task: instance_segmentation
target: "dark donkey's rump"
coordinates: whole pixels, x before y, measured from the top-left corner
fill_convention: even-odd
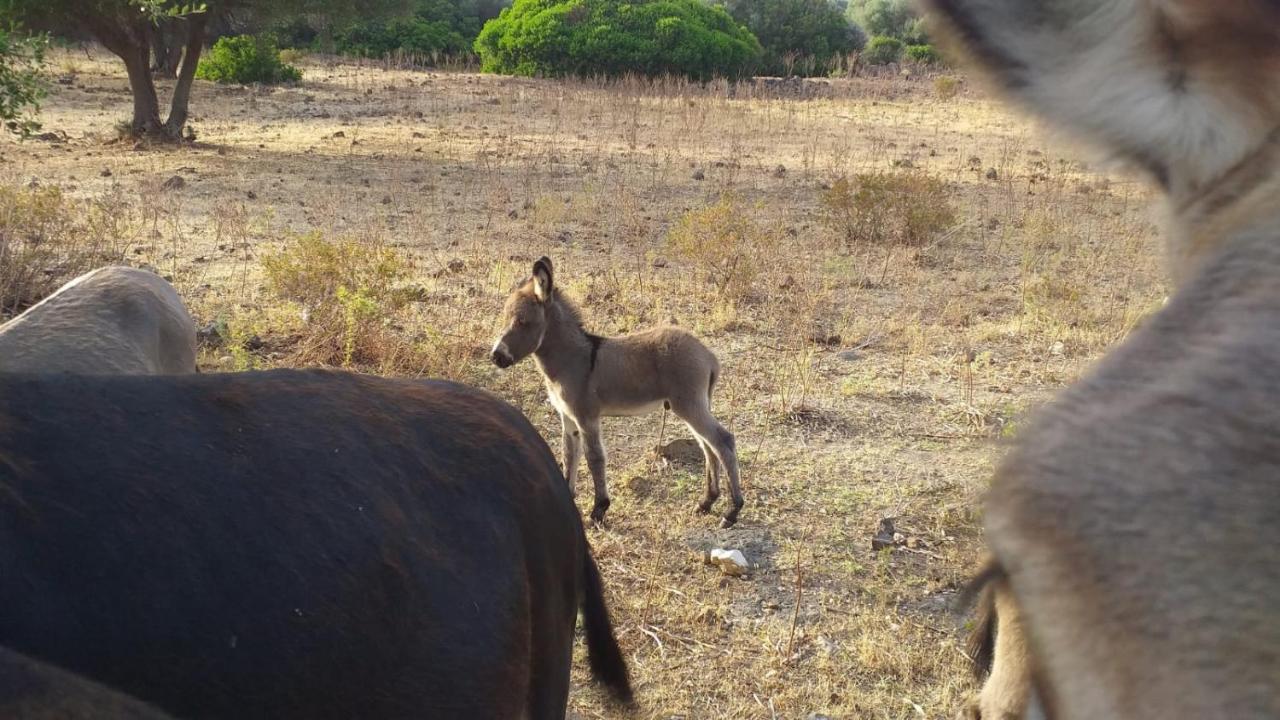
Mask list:
[[[626,670],[614,641],[580,520],[563,477],[543,440],[516,409],[486,393],[447,382],[391,380],[325,372],[275,372],[167,377],[0,376],[0,644],[67,668],[187,718],[564,718],[576,611],[584,603],[593,670],[619,695],[628,696]]]
[[[0,648],[0,716],[7,720],[171,720],[169,716],[130,697],[55,667],[36,661],[4,648]]]

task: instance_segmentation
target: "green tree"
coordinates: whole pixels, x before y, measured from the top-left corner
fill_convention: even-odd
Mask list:
[[[749,73],[763,52],[758,40],[723,9],[697,0],[519,0],[485,25],[474,45],[485,71],[521,75],[597,75],[616,76],[632,73],[654,76],[667,74],[682,75],[701,80]]]
[[[757,37],[765,52],[759,70],[765,74],[778,75],[797,73],[815,75],[826,74],[834,59],[862,48],[866,41],[865,34],[830,0],[720,0],[733,18],[745,26]]]
[[[358,22],[335,33],[336,50],[342,54],[376,57],[399,51],[422,55],[442,54],[453,55],[471,53],[473,44],[485,22],[497,16],[510,0],[415,0],[412,15],[402,18],[395,18],[389,21],[377,19]]]
[[[349,22],[354,17],[393,13],[406,10],[406,0],[205,0],[201,2],[194,0],[0,0],[0,20],[22,22],[28,26],[53,32],[73,28],[94,38],[124,61],[133,100],[131,131],[136,136],[167,140],[180,139],[188,119],[191,89],[210,20],[244,12],[259,20],[305,14]],[[182,39],[182,57],[167,119],[161,120],[158,96],[151,72],[152,51],[158,27],[168,23],[180,24],[175,34]]]
[[[862,54],[862,60],[871,65],[882,65],[901,61],[904,50],[904,43],[899,39],[887,36],[876,36],[871,39]]]
[[[922,20],[909,0],[849,0],[848,12],[851,19],[862,27],[868,35],[892,37],[902,41],[907,44],[927,44],[928,40],[924,30]]]
[[[39,104],[45,93],[45,88],[41,78],[46,41],[43,37],[23,35],[16,31],[0,29],[0,120],[8,131],[24,136],[39,127],[33,117],[39,108]]]

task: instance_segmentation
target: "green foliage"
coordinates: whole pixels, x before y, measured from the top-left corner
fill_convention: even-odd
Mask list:
[[[704,80],[719,76],[738,76],[749,72],[762,54],[762,48],[751,32],[737,23],[723,7],[708,5],[700,0],[519,0],[485,25],[474,45],[485,71],[529,76],[594,75],[617,76],[632,73],[654,76],[669,74]]]
[[[301,79],[301,73],[297,68],[283,63],[274,38],[268,35],[257,36],[242,35],[224,37],[218,40],[206,56],[200,59],[196,74],[198,78],[223,83],[266,83],[295,82]]]
[[[917,14],[911,0],[852,0],[848,6],[848,13],[851,19],[858,24],[871,36],[884,36],[896,38],[907,44],[925,44],[929,41],[924,31],[922,19]]]
[[[765,52],[758,71],[769,75],[826,75],[839,57],[861,49],[866,44],[866,38],[859,27],[851,22],[840,9],[829,0],[719,0],[735,20],[744,25],[757,37]]]
[[[823,222],[842,237],[846,244],[852,247],[862,244],[882,244],[923,245],[956,222],[956,212],[941,181],[919,172],[893,174],[879,173],[857,175],[852,179],[840,178],[820,198]]]
[[[882,65],[897,62],[901,59],[904,49],[904,43],[896,38],[884,36],[876,36],[871,39],[861,55],[863,61],[872,65]]]
[[[40,127],[33,116],[39,109],[39,104],[45,93],[45,86],[41,78],[47,39],[37,36],[29,37],[0,29],[0,120],[8,131],[24,137]]]
[[[930,65],[942,63],[942,58],[933,45],[925,44],[920,45],[909,45],[905,47],[905,54],[906,58],[916,63]]]
[[[337,33],[337,49],[340,53],[368,57],[380,57],[398,51],[421,55],[456,55],[469,53],[485,21],[497,16],[506,0],[415,0],[412,16],[384,22],[375,21],[358,23]]]

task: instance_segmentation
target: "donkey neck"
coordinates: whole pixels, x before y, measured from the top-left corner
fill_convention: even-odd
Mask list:
[[[1217,181],[1192,198],[1171,208],[1175,232],[1171,233],[1171,259],[1175,285],[1180,285],[1194,274],[1194,270],[1218,248],[1249,237],[1259,232],[1273,232],[1280,227],[1280,211],[1277,207],[1280,196],[1280,128],[1276,128],[1257,150]]]
[[[601,338],[589,333],[582,327],[580,319],[575,309],[567,305],[558,297],[554,297],[547,307],[547,328],[540,345],[534,353],[534,358],[543,374],[551,381],[561,383],[576,376],[584,380],[595,366],[595,357]]]

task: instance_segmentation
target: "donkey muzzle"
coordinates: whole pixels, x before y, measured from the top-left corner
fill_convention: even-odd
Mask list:
[[[514,362],[513,358],[503,345],[500,344],[493,349],[491,356],[491,360],[497,367],[505,369],[511,366]]]

